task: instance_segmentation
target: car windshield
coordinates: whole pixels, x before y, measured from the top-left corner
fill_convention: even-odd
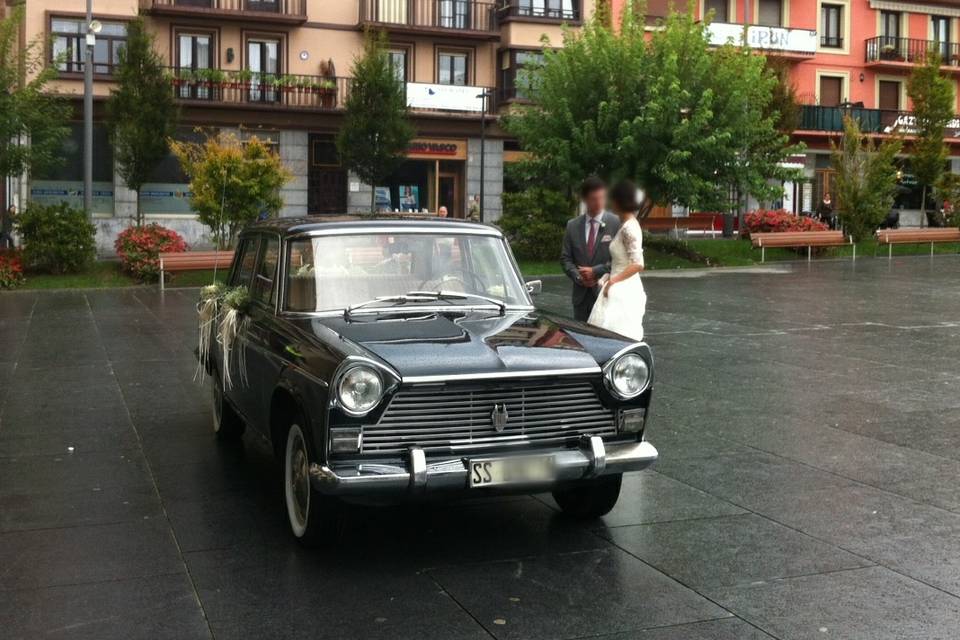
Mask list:
[[[472,305],[485,304],[483,300],[470,296],[482,296],[507,305],[528,305],[529,301],[503,241],[500,237],[461,234],[393,233],[384,232],[299,238],[289,242],[285,310],[307,312],[342,310],[383,297],[403,296],[412,292],[441,292],[470,294],[461,298],[444,295],[442,305]]]

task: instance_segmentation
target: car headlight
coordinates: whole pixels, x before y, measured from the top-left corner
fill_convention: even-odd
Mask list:
[[[359,365],[349,369],[341,376],[337,389],[337,397],[340,405],[348,414],[361,415],[373,409],[381,400],[384,388],[381,377],[377,371],[371,367],[364,365]]]
[[[612,392],[624,399],[632,398],[643,392],[647,387],[650,381],[650,371],[649,366],[645,359],[636,353],[626,353],[617,358],[607,369],[607,382]]]

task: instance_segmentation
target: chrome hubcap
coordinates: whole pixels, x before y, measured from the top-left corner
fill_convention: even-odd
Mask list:
[[[294,495],[296,510],[296,514],[302,524],[306,521],[309,496],[309,489],[306,456],[302,448],[302,440],[300,440],[300,448],[295,451],[292,462],[292,487]]]
[[[301,537],[306,533],[310,507],[310,496],[309,461],[304,438],[299,426],[295,424],[290,427],[287,439],[285,461],[285,495],[289,519],[293,531],[296,536]]]

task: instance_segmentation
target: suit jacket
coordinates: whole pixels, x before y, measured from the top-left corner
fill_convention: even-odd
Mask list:
[[[584,266],[592,267],[597,279],[610,272],[611,260],[609,247],[620,226],[619,218],[606,210],[601,217],[601,226],[598,231],[593,253],[588,255],[587,246],[587,215],[580,215],[568,221],[565,232],[561,257],[561,264],[564,271],[573,283],[572,300],[574,305],[580,304],[592,288],[583,286],[577,267]]]

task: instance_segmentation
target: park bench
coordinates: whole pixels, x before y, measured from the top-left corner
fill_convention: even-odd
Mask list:
[[[689,230],[708,231],[715,235],[716,233],[713,217],[699,216],[688,216],[686,217],[664,217],[646,218],[639,221],[642,229],[649,232],[660,232],[677,231],[681,229]]]
[[[888,245],[888,259],[892,258],[892,248],[894,244],[922,244],[929,243],[932,256],[934,251],[934,245],[938,243],[960,243],[960,228],[934,228],[908,229],[884,229],[876,231],[877,245]]]
[[[812,256],[812,248],[853,245],[853,258],[856,259],[856,247],[853,243],[852,238],[846,238],[841,231],[803,231],[801,232],[763,232],[750,234],[751,241],[754,248],[761,248],[762,262],[765,262],[765,249],[774,247],[785,248],[794,248],[807,247],[808,262]]]
[[[160,285],[161,290],[165,289],[165,273],[230,267],[234,256],[234,251],[196,251],[169,253],[159,253]]]

